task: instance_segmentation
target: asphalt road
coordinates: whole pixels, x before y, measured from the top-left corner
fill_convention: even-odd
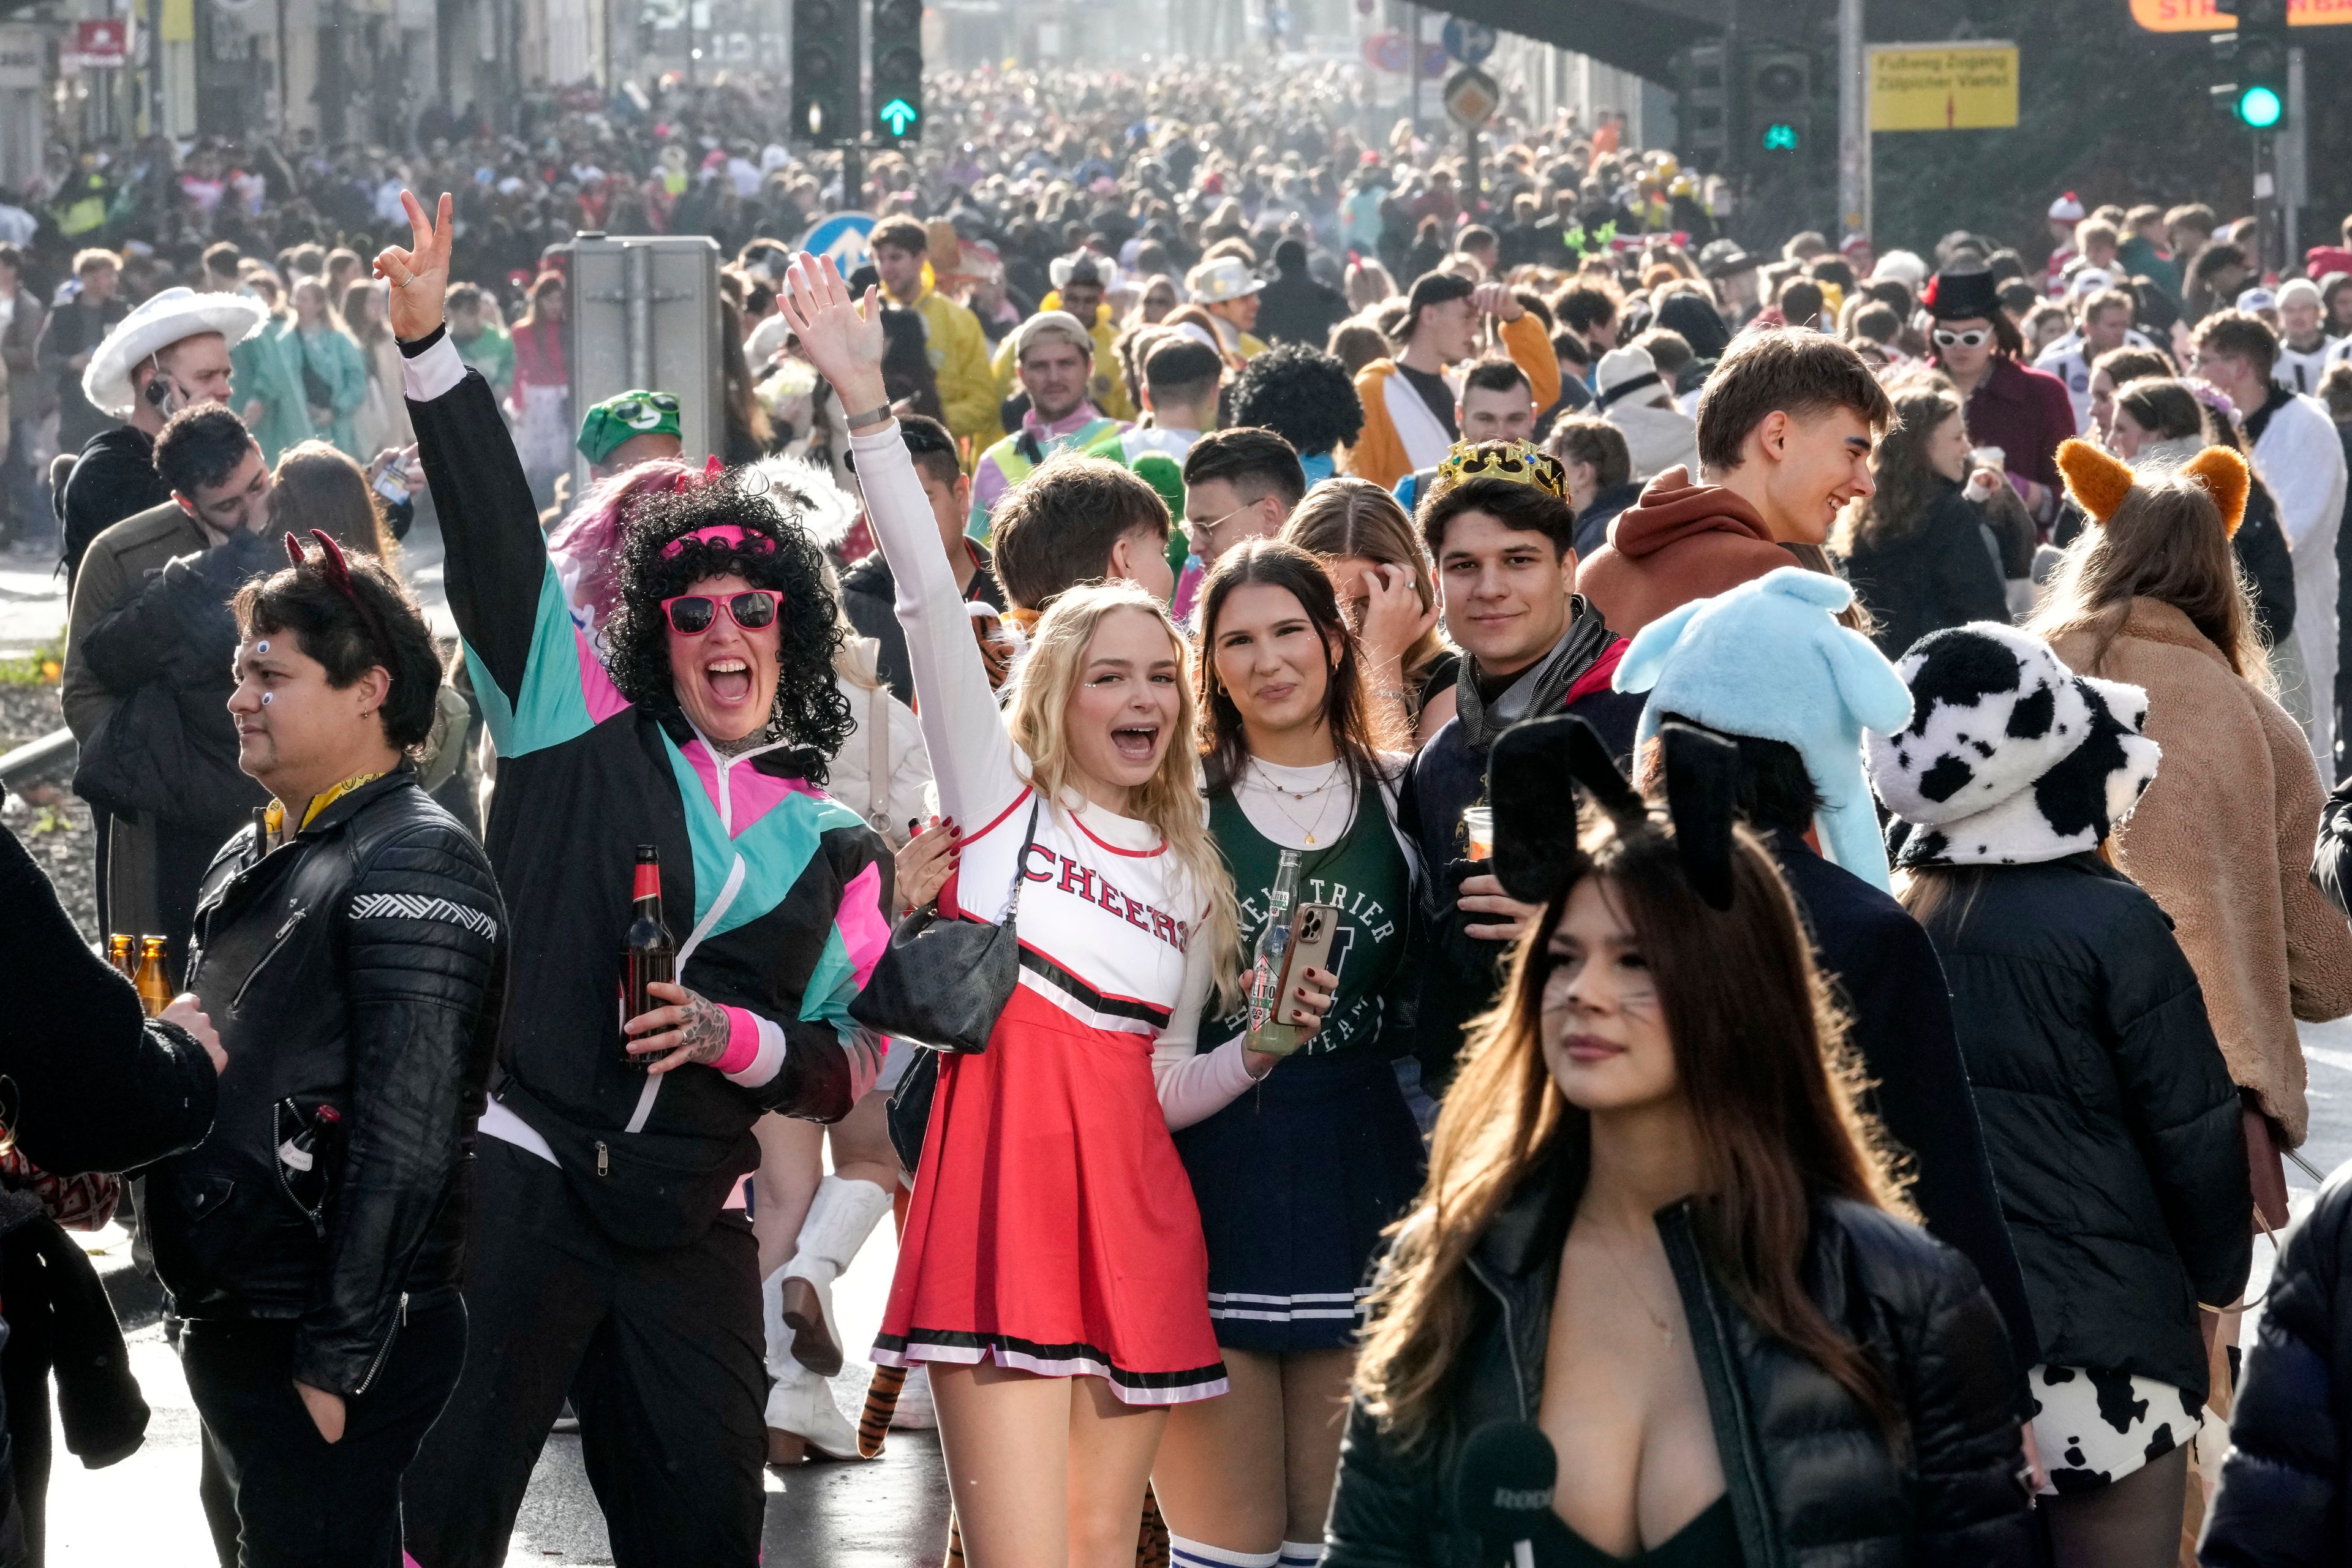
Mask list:
[[[145,1446],[130,1459],[105,1470],[85,1470],[65,1452],[60,1428],[50,1492],[49,1562],[94,1568],[211,1568],[215,1562],[197,1498],[200,1432],[176,1356],[154,1321],[152,1294],[118,1281],[134,1372],[153,1411]],[[805,1465],[788,1473],[768,1470],[763,1558],[772,1564],[823,1563],[828,1568],[936,1568],[943,1553],[947,1512],[944,1480],[936,1438],[931,1433],[893,1432],[881,1458],[865,1463]],[[577,1436],[551,1435],[521,1510],[507,1560],[510,1567],[611,1563],[603,1521],[582,1465]],[[838,1289],[843,1327],[852,1346],[868,1343],[879,1321],[897,1251],[889,1225],[880,1226]],[[835,1383],[836,1399],[854,1419],[871,1368],[853,1363]],[[103,1273],[129,1268],[128,1247],[119,1228],[90,1238],[106,1247],[97,1257]]]

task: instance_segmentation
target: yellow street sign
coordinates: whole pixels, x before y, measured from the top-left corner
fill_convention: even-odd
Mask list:
[[[2237,25],[2236,16],[2220,11],[2214,0],[2130,0],[2130,10],[2134,22],[2143,29],[2160,32],[2210,32],[2233,30]],[[2289,0],[2288,21],[2293,27],[2352,24],[2352,0]]]
[[[2019,50],[2013,43],[1990,42],[1936,46],[1891,45],[1872,47],[1869,52],[1870,130],[1879,132],[2010,128],[2018,124]]]

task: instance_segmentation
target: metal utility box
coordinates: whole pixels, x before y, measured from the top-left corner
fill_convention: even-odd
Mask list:
[[[719,246],[701,236],[611,237],[584,231],[572,243],[569,271],[567,360],[574,426],[593,404],[631,389],[668,392],[680,398],[684,458],[697,466],[725,447]],[[574,452],[572,495],[579,497],[589,481],[586,462]]]

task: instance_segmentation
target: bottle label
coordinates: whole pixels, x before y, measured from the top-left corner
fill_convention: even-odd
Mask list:
[[[290,1139],[278,1146],[278,1157],[289,1169],[308,1173],[314,1168],[315,1159],[312,1152],[299,1147]]]
[[[634,868],[632,900],[660,898],[661,892],[659,865],[653,863],[637,863]]]

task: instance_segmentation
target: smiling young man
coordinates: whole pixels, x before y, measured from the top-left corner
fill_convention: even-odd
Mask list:
[[[1441,467],[1417,520],[1437,572],[1446,632],[1464,654],[1454,716],[1416,754],[1405,779],[1398,819],[1434,873],[1425,913],[1434,938],[1422,969],[1414,1047],[1422,1094],[1433,1100],[1452,1076],[1465,1023],[1493,1001],[1503,959],[1528,910],[1503,896],[1499,882],[1465,857],[1463,811],[1485,797],[1486,756],[1500,731],[1524,720],[1566,711],[1586,718],[1621,757],[1630,755],[1643,698],[1612,691],[1610,681],[1625,646],[1576,591],[1575,518],[1558,461],[1528,447],[1498,444],[1458,447]],[[1430,1104],[1415,1103],[1426,1125]]]
[[[1576,585],[1618,636],[1627,637],[1681,605],[1715,595],[1796,561],[1788,547],[1820,549],[1845,502],[1874,491],[1867,460],[1893,410],[1885,392],[1852,346],[1820,332],[1786,329],[1746,333],[1728,350],[1706,384],[1697,416],[1699,475],[1677,466],[1658,474],[1611,528],[1611,542],[1585,562]]]
[[[240,764],[272,797],[266,818],[232,836],[205,876],[189,982],[242,1072],[222,1076],[212,1133],[193,1151],[150,1168],[145,1208],[158,1270],[186,1325],[180,1350],[221,1487],[205,1497],[216,1538],[239,1539],[246,1564],[374,1564],[398,1560],[400,1477],[455,1384],[465,1352],[467,1315],[459,1297],[467,1173],[495,1042],[507,920],[487,855],[422,788],[407,753],[423,742],[436,715],[441,670],[431,631],[396,578],[366,557],[347,563],[328,544],[238,591],[234,715]]]
[[[987,448],[974,465],[967,533],[985,543],[991,539],[992,512],[1004,493],[1055,454],[1067,450],[1088,451],[1103,446],[1116,450],[1123,425],[1100,414],[1088,398],[1095,343],[1077,317],[1053,310],[1029,318],[1008,339],[1010,357],[1031,404],[1019,429]]]

